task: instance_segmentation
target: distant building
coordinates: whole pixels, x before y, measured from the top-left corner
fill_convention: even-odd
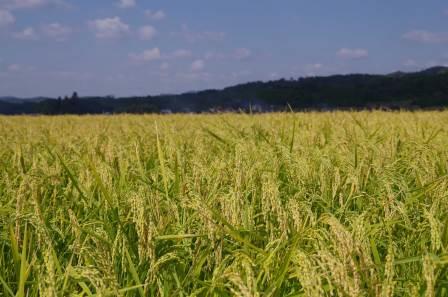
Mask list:
[[[161,109],[160,112],[162,114],[172,114],[172,110],[170,109]]]

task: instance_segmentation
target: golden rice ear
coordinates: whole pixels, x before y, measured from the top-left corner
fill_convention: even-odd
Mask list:
[[[386,261],[384,270],[384,278],[381,285],[381,296],[387,297],[391,297],[394,296],[394,291],[396,283],[395,279],[395,275],[394,258],[395,260],[394,252],[395,254],[393,244],[390,244],[388,248],[388,252],[386,257]]]
[[[91,117],[0,117],[0,295],[11,296],[234,296],[445,296],[447,281],[448,214],[447,175],[448,120],[447,111],[410,113],[360,112],[260,114],[107,116]]]
[[[435,296],[435,288],[436,282],[435,269],[435,265],[433,260],[431,256],[430,255],[426,255],[423,260],[423,274],[425,282],[426,282],[425,297],[431,297]]]

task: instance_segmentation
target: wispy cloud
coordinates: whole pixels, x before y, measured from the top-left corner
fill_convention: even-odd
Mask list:
[[[432,32],[424,30],[415,30],[408,32],[403,35],[403,39],[421,43],[433,44],[442,43],[448,42],[448,33],[436,32]]]
[[[405,67],[412,68],[417,67],[418,65],[418,63],[413,59],[407,59],[409,60],[405,60],[402,65]]]
[[[133,53],[129,54],[130,59],[136,62],[149,62],[157,60],[160,60],[162,57],[161,52],[159,48],[152,48],[154,49],[149,49],[144,51],[141,53],[137,54]]]
[[[43,7],[49,5],[55,5],[59,6],[68,7],[70,6],[62,0],[1,0],[0,3],[0,7],[1,7],[13,10],[18,9],[31,9]]]
[[[366,58],[370,55],[369,54],[368,50],[360,48],[342,48],[337,52],[337,56],[344,59],[359,59]]]
[[[72,32],[72,29],[59,23],[53,23],[42,26],[42,31],[44,35],[50,38],[54,39],[58,41],[63,41],[67,39]]]
[[[9,67],[7,68],[9,72],[10,71],[15,72],[20,71],[21,67],[19,64],[12,64],[7,66]]]
[[[33,71],[33,67],[20,64],[11,64],[7,66],[7,71],[13,73],[24,72],[28,72]]]
[[[205,67],[205,63],[204,60],[200,59],[193,61],[191,65],[191,71],[196,72],[202,71]]]
[[[324,69],[324,65],[320,63],[312,63],[314,64],[309,64],[304,67],[306,77],[307,76],[315,76]]]
[[[118,38],[130,32],[130,26],[122,21],[120,17],[114,17],[110,18],[98,19],[88,22],[90,28],[94,31],[97,38],[101,39],[105,39]]]
[[[23,40],[31,41],[40,39],[39,38],[39,36],[35,29],[32,27],[28,27],[23,30],[19,32],[14,33],[13,35],[16,39]]]
[[[59,23],[50,23],[52,24],[47,24],[40,26],[37,30],[33,27],[27,27],[20,31],[13,33],[12,36],[16,39],[29,41],[33,41],[41,39],[41,37],[46,37],[58,41],[62,41],[67,40],[69,36],[72,32],[72,29]]]
[[[145,12],[145,16],[150,19],[154,21],[158,21],[162,20],[166,18],[166,15],[164,11],[162,10],[154,11],[150,10],[146,10]]]
[[[159,68],[161,71],[165,71],[169,69],[170,65],[166,62],[163,62],[160,66]]]
[[[141,40],[150,40],[154,38],[157,35],[157,31],[153,26],[147,25],[148,26],[144,26],[139,29],[139,36]]]
[[[250,49],[246,48],[239,48],[234,51],[233,56],[236,59],[242,61],[240,60],[245,60],[249,59],[252,55],[252,51]]]
[[[177,78],[175,79],[186,81],[193,81],[210,82],[213,77],[213,75],[207,72],[199,71],[189,71],[191,72],[183,73],[176,73],[175,77]]]
[[[222,60],[226,58],[227,56],[226,54],[219,52],[211,51],[209,51],[205,53],[204,58],[206,60]]]
[[[189,42],[194,43],[194,42],[203,41],[211,41],[215,42],[224,40],[225,36],[225,32],[206,31],[200,32],[196,32],[192,30],[186,25],[185,24],[181,26],[181,31],[173,34],[178,35],[179,35]]]
[[[15,22],[15,18],[13,14],[10,11],[6,10],[1,10],[0,8],[0,28],[5,27],[14,23]]]
[[[46,5],[50,3],[50,1],[48,0],[5,0],[6,6],[12,9],[29,8],[33,8]]]
[[[240,79],[244,77],[247,77],[252,74],[252,71],[244,69],[241,70],[232,72],[230,75],[233,79]],[[272,72],[268,75],[272,78],[277,77],[278,75],[276,72]]]
[[[183,49],[179,49],[175,51],[170,55],[168,56],[171,58],[187,58],[192,56],[192,52],[188,50]]]
[[[315,70],[319,70],[323,68],[324,67],[323,64],[317,63],[313,64],[312,64],[305,66],[309,69]]]
[[[130,53],[129,56],[130,59],[135,62],[149,62],[157,60],[161,60],[165,62],[161,65],[168,65],[167,62],[178,59],[184,59],[192,57],[193,53],[191,51],[184,49],[179,49],[172,52],[167,53],[163,53],[159,48],[151,48],[153,49],[148,49],[140,53]],[[164,67],[167,68],[169,67]]]
[[[117,5],[118,7],[123,8],[131,8],[136,6],[136,4],[135,0],[119,0],[118,4]]]

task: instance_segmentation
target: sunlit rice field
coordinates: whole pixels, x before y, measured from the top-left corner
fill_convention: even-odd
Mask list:
[[[0,296],[343,296],[448,296],[448,111],[440,112],[348,112],[251,115],[246,114],[143,116],[0,117]]]

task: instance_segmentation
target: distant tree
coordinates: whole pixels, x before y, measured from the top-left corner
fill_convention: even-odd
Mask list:
[[[78,100],[79,98],[77,92],[74,92],[71,98],[73,100]]]
[[[62,108],[63,101],[62,103],[62,98],[59,96],[57,99],[57,112],[58,114],[62,113],[62,109],[63,107]]]

